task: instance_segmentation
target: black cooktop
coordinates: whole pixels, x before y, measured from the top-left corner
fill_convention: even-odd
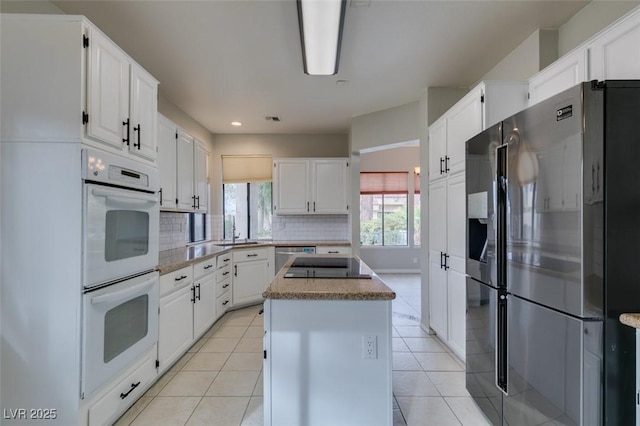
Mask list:
[[[354,258],[340,257],[310,257],[305,256],[296,258],[286,272],[283,278],[325,278],[358,279],[370,279],[372,275],[361,273],[360,261]]]

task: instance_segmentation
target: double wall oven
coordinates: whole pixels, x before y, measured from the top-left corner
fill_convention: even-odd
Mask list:
[[[83,258],[82,385],[82,394],[85,399],[116,376],[148,351],[157,342],[158,326],[158,294],[159,278],[155,269],[158,263],[159,239],[159,177],[157,169],[119,156],[92,149],[84,149],[82,153],[83,201]]]

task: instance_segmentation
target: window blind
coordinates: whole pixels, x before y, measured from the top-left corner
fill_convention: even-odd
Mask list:
[[[416,194],[420,194],[420,175],[414,173],[414,193]]]
[[[360,172],[360,194],[408,194],[408,172]]]
[[[262,182],[268,182],[272,181],[272,174],[273,164],[271,156],[233,156],[227,155],[222,157],[222,161],[223,183],[227,184],[231,183]]]

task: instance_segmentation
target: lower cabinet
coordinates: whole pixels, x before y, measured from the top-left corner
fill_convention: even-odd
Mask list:
[[[194,339],[198,339],[203,334],[207,331],[217,318],[216,313],[216,275],[213,273],[196,281],[194,286],[195,294],[195,301],[193,307],[193,317]]]
[[[316,254],[351,254],[351,248],[348,246],[317,246],[316,249]]]
[[[259,302],[263,300],[262,294],[268,285],[272,275],[269,271],[269,248],[259,248],[255,249],[233,251],[233,306]]]

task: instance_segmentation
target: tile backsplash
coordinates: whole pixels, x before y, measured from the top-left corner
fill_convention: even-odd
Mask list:
[[[273,215],[272,220],[272,238],[275,240],[308,241],[350,240],[350,227],[348,215],[287,215],[285,216]]]
[[[350,240],[350,230],[349,217],[345,215],[290,215],[284,216],[272,215],[272,239],[288,241],[323,241]],[[188,213],[172,212],[160,212],[160,251],[183,247],[188,244]],[[220,215],[206,215],[207,225],[206,240],[222,240],[224,217]]]

